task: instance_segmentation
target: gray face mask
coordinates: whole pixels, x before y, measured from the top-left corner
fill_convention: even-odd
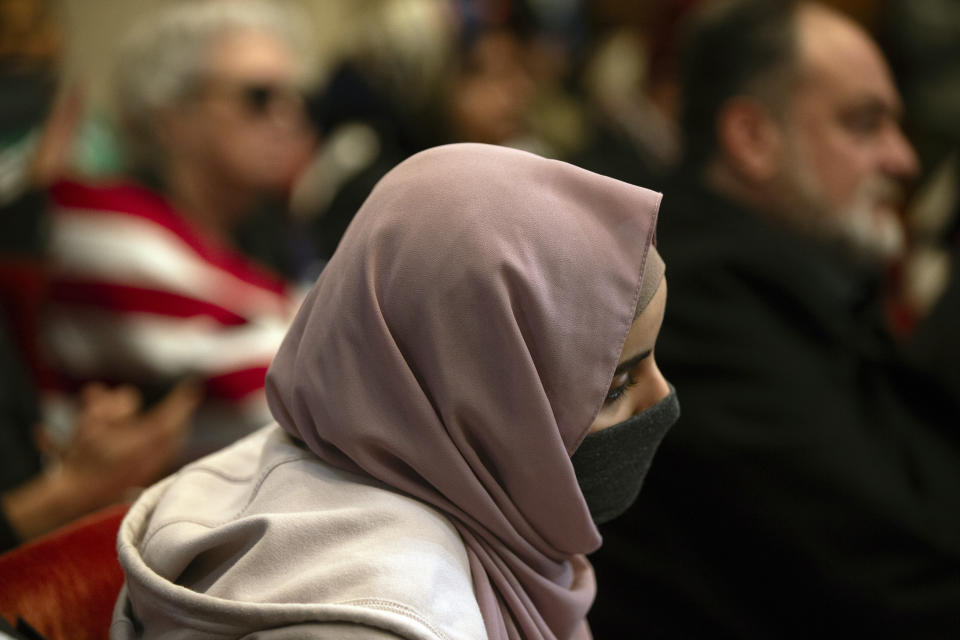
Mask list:
[[[679,417],[680,409],[675,390],[670,384],[670,393],[656,404],[620,423],[587,435],[571,459],[579,484],[595,523],[600,524],[610,521],[625,512],[637,498],[655,452],[666,433]]]

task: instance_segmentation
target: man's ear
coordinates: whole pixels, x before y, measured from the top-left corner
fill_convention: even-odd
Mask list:
[[[750,183],[765,183],[775,177],[781,169],[782,148],[784,143],[782,130],[770,109],[759,101],[750,97],[742,96],[729,99],[720,111],[717,122],[717,135],[723,156],[732,170]]]

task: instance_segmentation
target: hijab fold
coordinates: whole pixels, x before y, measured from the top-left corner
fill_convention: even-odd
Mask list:
[[[458,144],[431,149],[411,157],[385,176],[364,203],[298,314],[267,375],[267,395],[274,415],[283,428],[331,465],[373,477],[442,511],[459,530],[467,549],[476,594],[491,640],[587,638],[585,616],[595,592],[593,573],[584,555],[599,547],[600,538],[578,486],[570,459],[601,407],[636,309],[648,250],[652,245],[659,194],[521,151],[478,144]]]

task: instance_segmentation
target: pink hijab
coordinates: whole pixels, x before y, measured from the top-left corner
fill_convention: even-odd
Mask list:
[[[490,640],[589,638],[585,617],[595,593],[594,574],[584,555],[598,548],[601,540],[579,488],[570,459],[602,405],[634,314],[647,253],[652,243],[660,195],[559,162],[512,149],[476,144],[457,144],[430,149],[407,160],[383,177],[357,214],[334,255],[303,304],[267,375],[267,392],[273,414],[286,431],[331,465],[375,478],[444,512],[462,535],[470,562],[475,590]]]

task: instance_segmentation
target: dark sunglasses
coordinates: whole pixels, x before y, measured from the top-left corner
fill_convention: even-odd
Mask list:
[[[282,102],[302,104],[303,98],[302,93],[293,88],[276,85],[256,84],[242,86],[238,92],[245,107],[250,113],[258,115],[266,114],[275,104]]]
[[[237,99],[246,111],[252,115],[261,116],[268,114],[276,105],[282,105],[301,107],[304,102],[304,95],[302,91],[295,87],[289,85],[253,82],[249,83],[236,83],[214,82],[207,85],[207,89],[218,89],[223,90]]]

